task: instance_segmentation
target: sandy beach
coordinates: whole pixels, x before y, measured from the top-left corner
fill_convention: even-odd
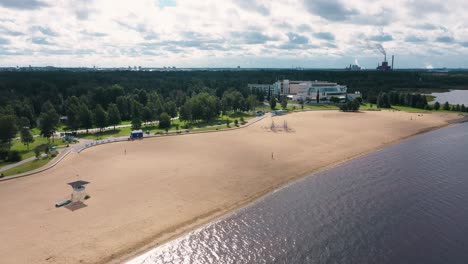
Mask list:
[[[0,247],[1,263],[97,263],[120,262],[245,204],[295,179],[307,175],[316,170],[377,149],[415,134],[446,125],[449,120],[460,118],[455,114],[422,114],[388,111],[349,113],[334,111],[311,111],[266,118],[246,128],[222,132],[153,138],[130,142],[113,143],[87,149],[80,153],[70,154],[54,168],[32,176],[0,182],[0,236],[2,243]],[[88,180],[87,193],[92,197],[85,201],[86,207],[73,211],[63,208],[55,208],[55,203],[69,198],[72,189],[66,183],[77,180]],[[278,127],[286,122],[290,131],[271,131],[272,119]]]

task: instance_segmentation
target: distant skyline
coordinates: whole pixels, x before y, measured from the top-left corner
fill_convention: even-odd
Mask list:
[[[385,49],[389,62],[395,54],[395,68],[468,68],[468,22],[464,19],[468,14],[468,0],[429,1],[420,0],[373,1],[306,0],[252,1],[248,0],[198,1],[166,0],[80,0],[76,1],[38,0],[0,0],[0,67],[17,66],[98,67],[126,67],[131,66],[154,67],[175,66],[179,68],[195,67],[288,68],[294,67],[313,68],[343,68],[356,62],[366,68],[375,68],[383,59],[379,44]]]

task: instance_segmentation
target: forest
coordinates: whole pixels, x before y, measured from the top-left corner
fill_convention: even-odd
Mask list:
[[[207,121],[214,119],[221,113],[254,110],[257,105],[265,100],[271,100],[269,96],[257,91],[248,91],[247,83],[257,83],[270,84],[280,79],[301,80],[319,80],[339,83],[348,87],[348,92],[360,91],[364,101],[384,107],[394,104],[415,105],[419,97],[414,100],[407,94],[454,89],[468,89],[468,73],[459,72],[439,73],[435,72],[401,71],[388,72],[366,71],[349,72],[345,71],[295,70],[195,70],[193,71],[93,71],[83,72],[63,71],[37,72],[33,71],[15,72],[0,72],[0,142],[2,149],[9,149],[12,139],[19,135],[26,145],[31,137],[27,130],[37,127],[45,138],[50,138],[57,129],[59,122],[64,123],[69,130],[96,128],[117,125],[124,121],[130,121],[134,124],[155,120],[164,120],[159,124],[167,124],[171,117],[179,116],[180,120],[188,122]],[[355,109],[355,105],[349,104],[343,108]],[[416,105],[421,108],[426,107],[427,102]],[[273,101],[283,102],[285,98],[278,98]]]

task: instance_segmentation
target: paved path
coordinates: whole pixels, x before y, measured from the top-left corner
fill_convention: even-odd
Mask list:
[[[12,168],[16,167],[25,163],[36,159],[37,158],[33,156],[33,157],[28,158],[15,163],[10,164],[2,167],[1,169],[0,167],[0,172],[8,170]]]

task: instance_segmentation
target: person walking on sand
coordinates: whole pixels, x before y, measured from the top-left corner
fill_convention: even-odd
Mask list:
[[[274,153],[272,151],[271,155],[271,159],[274,160]]]
[[[126,155],[127,151],[126,153],[126,149],[124,149],[124,155]]]

